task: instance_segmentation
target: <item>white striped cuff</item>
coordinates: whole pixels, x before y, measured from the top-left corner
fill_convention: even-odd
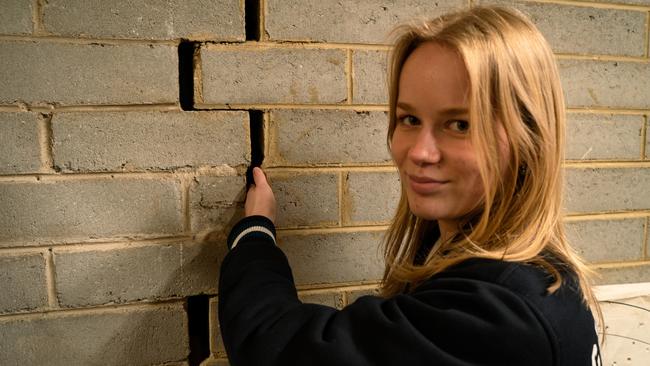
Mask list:
[[[235,239],[231,247],[231,250],[235,248],[235,247],[242,238],[249,233],[256,231],[265,233],[266,234],[273,240],[274,244],[278,245],[277,244],[275,238],[273,234],[270,230],[265,227],[261,226],[252,226],[242,231]]]

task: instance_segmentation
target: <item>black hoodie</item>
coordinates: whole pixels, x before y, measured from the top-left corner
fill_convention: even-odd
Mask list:
[[[401,294],[387,299],[366,295],[341,310],[321,305],[302,303],[298,298],[292,274],[286,256],[275,244],[275,229],[270,220],[259,215],[242,219],[232,230],[228,240],[229,248],[236,244],[222,263],[219,287],[219,320],[224,343],[232,366],[259,365],[279,366],[300,365],[411,365],[473,366],[478,365],[516,365],[597,366],[601,364],[592,314],[584,304],[577,283],[569,275],[559,290],[550,296],[545,292],[551,278],[542,269],[526,264],[478,258],[465,261],[432,277],[407,294]]]

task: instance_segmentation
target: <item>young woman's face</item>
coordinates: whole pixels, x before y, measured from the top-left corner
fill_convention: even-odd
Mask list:
[[[421,45],[412,52],[405,62],[400,76],[396,114],[397,123],[391,141],[391,153],[399,171],[412,213],[418,217],[429,220],[437,220],[442,231],[455,230],[460,217],[479,205],[484,191],[477,163],[477,158],[468,134],[473,122],[469,120],[469,103],[468,99],[469,83],[464,65],[460,57],[448,48],[431,42]]]

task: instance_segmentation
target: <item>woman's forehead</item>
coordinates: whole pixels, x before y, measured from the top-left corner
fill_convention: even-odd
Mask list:
[[[400,76],[398,101],[412,106],[416,106],[424,102],[433,103],[441,110],[466,109],[468,105],[469,84],[466,70],[462,59],[450,48],[431,42],[427,42],[416,48],[405,61]]]

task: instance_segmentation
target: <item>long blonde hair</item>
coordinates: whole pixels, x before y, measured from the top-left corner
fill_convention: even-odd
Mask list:
[[[434,42],[448,47],[458,53],[465,65],[469,81],[470,136],[478,161],[484,192],[481,207],[463,218],[463,225],[455,236],[434,246],[420,265],[413,262],[423,240],[438,240],[437,222],[417,218],[411,211],[403,188],[396,214],[385,236],[384,254],[386,265],[382,285],[382,295],[389,296],[407,291],[431,276],[465,259],[478,257],[529,263],[543,267],[555,278],[548,288],[549,294],[558,289],[563,281],[562,272],[574,273],[579,281],[585,303],[591,305],[601,318],[601,313],[588,282],[591,271],[568,244],[562,221],[562,206],[565,106],[559,75],[552,50],[542,35],[528,18],[515,9],[498,6],[479,6],[425,21],[403,25],[397,28],[389,69],[390,121],[388,132],[389,147],[396,125],[396,107],[400,74],[405,61],[415,48],[426,42]],[[499,165],[497,121],[504,127],[509,145],[511,159],[510,166],[503,172]]]

